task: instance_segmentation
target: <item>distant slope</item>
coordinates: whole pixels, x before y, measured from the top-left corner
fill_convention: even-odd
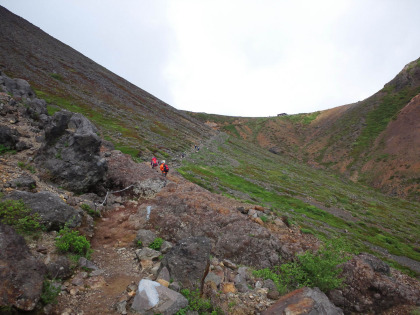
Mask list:
[[[0,69],[10,76],[25,79],[36,89],[38,97],[46,99],[50,104],[77,112],[82,112],[98,126],[103,133],[106,139],[113,141],[121,150],[136,156],[142,156],[148,159],[152,151],[160,157],[170,158],[178,153],[184,151],[212,134],[212,130],[184,113],[177,110],[148,93],[106,69],[73,49],[50,36],[37,27],[0,6]]]
[[[339,171],[355,181],[369,184],[389,194],[420,201],[420,147],[417,142],[420,138],[419,119],[420,104],[418,97],[420,90],[420,59],[408,64],[396,77],[377,93],[363,101],[315,113],[265,118],[238,118],[192,113],[190,114],[216,128],[254,143],[275,153],[292,156],[319,168],[329,168]]]

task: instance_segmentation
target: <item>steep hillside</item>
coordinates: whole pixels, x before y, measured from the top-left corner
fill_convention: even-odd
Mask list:
[[[416,145],[419,133],[419,123],[415,116],[419,109],[418,95],[420,91],[420,59],[410,63],[391,81],[380,91],[363,101],[315,113],[265,118],[245,118],[189,113],[214,128],[222,130],[232,135],[252,142],[275,153],[288,155],[317,167],[331,169],[341,172],[354,181],[372,185],[391,195],[417,200],[420,200],[420,188],[419,184],[420,172],[419,164],[420,147]]]
[[[148,158],[153,152],[161,158],[169,159],[186,150],[202,139],[211,136],[212,130],[191,117],[177,110],[89,59],[73,49],[50,36],[37,27],[17,16],[0,6],[0,70],[12,77],[22,78],[28,81],[35,90],[37,96],[44,99],[50,104],[49,109],[51,113],[60,108],[82,113],[94,122],[100,129],[106,139],[112,141],[123,151],[132,155]]]

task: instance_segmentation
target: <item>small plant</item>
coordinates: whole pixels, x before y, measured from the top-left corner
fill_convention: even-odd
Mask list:
[[[201,314],[203,313],[206,314],[215,312],[209,300],[201,298],[200,293],[198,289],[193,291],[192,291],[188,289],[183,289],[182,288],[181,293],[187,299],[189,303],[188,306],[180,310],[175,314],[180,315],[188,314],[186,313],[189,311],[196,311]],[[216,313],[213,314],[217,314],[217,311]]]
[[[25,169],[29,170],[33,175],[35,172],[35,168],[31,165],[25,163],[21,161],[20,160],[17,164],[21,169]]]
[[[138,240],[136,244],[136,245],[138,248],[142,248],[143,246],[143,244],[141,240]]]
[[[59,231],[58,236],[55,241],[55,244],[58,250],[63,253],[67,253],[68,252],[80,255],[87,256],[90,254],[90,244],[88,240],[87,240],[85,236],[79,235],[79,232],[74,230],[69,229],[67,225]]]
[[[157,238],[154,239],[154,240],[148,247],[155,250],[160,250],[161,247],[164,241],[162,238],[157,237]]]
[[[42,292],[40,297],[42,302],[44,305],[51,304],[57,304],[57,299],[58,295],[61,291],[59,287],[55,287],[51,282],[46,279],[45,279],[43,283],[43,287]]]
[[[0,155],[5,154],[5,153],[16,154],[16,150],[10,149],[12,148],[7,147],[2,144],[0,144]]]
[[[30,209],[26,207],[22,200],[7,200],[0,203],[0,222],[9,225],[13,226],[19,233],[28,234],[35,232],[38,232],[42,230],[41,219],[38,213],[34,213],[32,214]]]
[[[100,212],[91,208],[88,204],[82,204],[80,207],[86,212],[93,217],[100,217]]]
[[[268,220],[268,217],[264,215],[263,214],[260,218],[265,224]]]
[[[351,257],[344,251],[345,245],[343,241],[339,239],[338,240],[330,241],[320,248],[315,254],[308,251],[303,254],[297,256],[297,261],[277,266],[272,269],[266,268],[252,272],[256,276],[265,279],[272,279],[280,293],[284,294],[292,290],[306,286],[311,287],[316,287],[325,292],[341,286],[343,280],[339,276],[341,269],[336,266],[346,261]]]

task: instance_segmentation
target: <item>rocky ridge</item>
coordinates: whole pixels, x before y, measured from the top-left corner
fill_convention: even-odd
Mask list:
[[[185,305],[185,299],[177,293],[181,288],[198,289],[224,314],[275,314],[274,309],[295,307],[295,314],[324,314],[341,312],[336,306],[341,307],[345,313],[385,313],[419,304],[420,284],[369,255],[356,257],[345,265],[343,271],[347,285],[346,289],[329,292],[329,299],[319,291],[307,288],[290,293],[280,299],[273,282],[252,276],[252,268],[270,267],[292,260],[295,254],[308,250],[316,250],[318,243],[312,236],[302,234],[297,227],[289,227],[281,220],[273,216],[269,210],[213,194],[186,180],[172,170],[166,179],[146,163],[136,163],[101,139],[85,117],[67,112],[58,112],[51,117],[46,115],[45,103],[35,97],[27,83],[1,75],[0,81],[0,134],[1,145],[17,152],[0,155],[0,188],[6,198],[22,199],[32,211],[39,213],[49,230],[36,239],[24,239],[8,226],[0,224],[1,249],[0,260],[5,267],[0,274],[2,285],[0,306],[9,312],[37,310],[46,314],[88,314],[107,313],[133,314],[137,312],[173,314]],[[91,240],[93,252],[90,260],[81,258],[76,264],[58,252],[54,245],[57,231],[67,223],[71,224]],[[39,303],[44,276],[60,291],[57,305],[43,305]],[[88,185],[81,186],[66,173],[70,167],[90,169],[84,172]],[[152,250],[148,246],[157,236],[165,240],[159,250]],[[95,219],[80,207],[86,203],[101,214]],[[270,219],[266,224],[261,218],[262,214]],[[60,220],[53,219],[54,212]],[[70,216],[62,216],[68,210]]]

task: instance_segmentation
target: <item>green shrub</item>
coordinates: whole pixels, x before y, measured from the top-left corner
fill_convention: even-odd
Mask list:
[[[58,232],[58,236],[55,241],[55,244],[58,250],[63,253],[69,252],[75,254],[87,256],[90,252],[90,244],[84,235],[79,235],[79,231],[71,230],[66,226]]]
[[[217,314],[217,310],[213,310],[211,303],[208,299],[204,299],[200,297],[200,293],[198,289],[193,291],[192,291],[188,289],[183,289],[182,288],[181,293],[187,299],[189,303],[188,306],[180,310],[176,313],[178,315],[182,315],[187,314],[188,311],[196,311],[200,313],[198,314]]]
[[[61,291],[59,287],[58,288],[53,285],[50,281],[44,279],[42,292],[40,298],[41,298],[41,302],[46,305],[49,304],[57,304],[57,299],[58,295]]]
[[[14,227],[18,233],[22,233],[27,234],[41,231],[43,227],[41,224],[41,220],[39,214],[37,213],[32,214],[30,209],[26,207],[22,200],[8,200],[0,202],[0,221],[5,224],[10,225]]]
[[[10,149],[11,148],[5,146],[2,144],[0,144],[0,155],[7,153],[15,154],[16,152],[16,150]]]
[[[148,247],[155,250],[160,250],[161,246],[162,245],[164,241],[163,239],[158,237],[159,238],[155,238],[154,240]]]
[[[297,261],[277,266],[272,269],[267,268],[254,271],[253,274],[264,279],[271,279],[275,284],[279,292],[283,294],[298,288],[306,286],[311,287],[316,287],[325,292],[341,286],[343,280],[339,276],[342,270],[336,266],[348,260],[350,257],[345,251],[345,243],[340,239],[325,243],[315,254],[308,251],[303,254],[297,256]]]
[[[141,240],[139,240],[136,242],[136,246],[139,248],[142,248],[143,246],[143,244]]]
[[[260,218],[264,223],[268,221],[268,217],[264,215],[263,214]]]
[[[90,215],[93,217],[100,217],[100,212],[91,208],[90,206],[86,204],[82,204],[80,207]]]

